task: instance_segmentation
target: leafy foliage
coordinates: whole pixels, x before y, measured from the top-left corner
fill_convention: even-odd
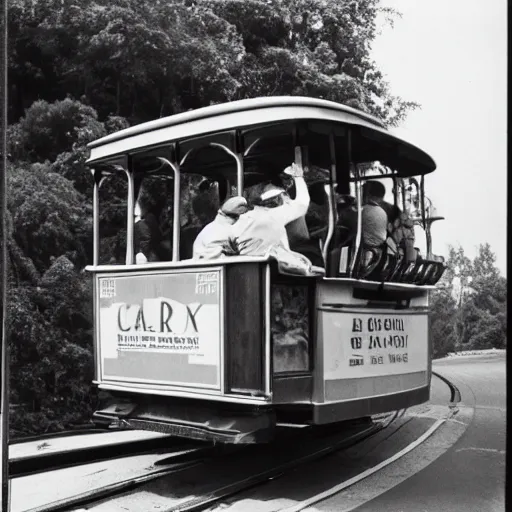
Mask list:
[[[383,10],[392,17],[392,11],[381,8],[378,0],[171,0],[154,2],[90,0],[16,0],[10,11],[9,26],[12,52],[10,66],[13,87],[12,91],[11,118],[16,121],[35,100],[42,97],[51,102],[69,94],[95,108],[102,118],[112,114],[128,118],[131,124],[210,104],[249,97],[287,94],[314,96],[343,102],[370,112],[391,124],[397,124],[415,104],[393,96],[370,55],[371,44],[376,35],[376,15]]]
[[[50,266],[52,259],[64,254],[79,267],[84,266],[87,260],[86,247],[90,246],[91,222],[91,208],[85,201],[82,195],[75,190],[71,182],[57,173],[53,172],[48,164],[35,164],[29,167],[10,167],[8,207],[12,213],[13,237],[17,245],[32,262],[39,272],[43,272]]]
[[[442,288],[434,293],[432,300],[431,329],[434,356],[440,357],[454,351],[495,348],[500,349],[506,348],[506,315],[507,303],[506,280],[499,272],[495,265],[496,257],[488,243],[480,245],[477,256],[471,261],[464,253],[463,247],[451,248],[448,263],[448,269],[441,284]]]
[[[23,405],[23,414],[11,414],[11,430],[14,435],[60,430],[71,423],[82,421],[90,415],[94,396],[88,384],[91,378],[93,361],[91,341],[92,329],[89,282],[75,272],[72,263],[61,258],[57,259],[44,278],[42,286],[18,286],[10,289],[8,308],[11,375],[11,403]]]
[[[93,140],[105,135],[104,125],[97,120],[97,113],[93,108],[68,98],[62,101],[57,101],[51,104],[43,100],[35,101],[14,129],[11,140],[11,154],[15,159],[35,162],[48,160],[53,161],[63,152],[68,151],[75,146],[82,146]]]

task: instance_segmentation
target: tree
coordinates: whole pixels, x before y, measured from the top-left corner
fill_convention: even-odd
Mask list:
[[[430,306],[429,325],[429,334],[432,345],[432,357],[437,358],[444,357],[449,353],[455,351],[456,345],[456,335],[455,326],[453,320],[456,313],[456,304],[448,291],[442,289],[433,293]]]
[[[75,271],[72,264],[62,257],[57,259],[40,286],[19,286],[11,288],[8,297],[8,323],[11,365],[11,403],[23,406],[23,414],[11,414],[11,435],[61,430],[73,423],[79,423],[90,417],[95,397],[90,384],[93,376],[92,339],[92,317],[89,304],[90,288],[89,282]]]
[[[342,102],[374,114],[388,124],[397,124],[415,104],[393,96],[369,53],[376,34],[376,16],[382,9],[378,0],[195,0],[169,0],[162,2],[87,0],[79,3],[75,0],[16,0],[10,15],[11,46],[14,50],[10,66],[15,99],[10,119],[17,120],[35,99],[42,97],[51,102],[68,94],[94,107],[102,119],[110,114],[121,115],[129,119],[131,124],[215,103],[250,97],[288,94],[314,96]],[[387,8],[389,16],[395,14]]]
[[[52,103],[42,100],[34,102],[17,124],[11,128],[10,147],[11,158],[32,162],[55,161],[60,154],[67,152],[76,145],[83,145],[104,135],[105,131],[104,124],[98,121],[96,112],[93,108],[69,98]]]
[[[87,261],[87,250],[91,243],[92,229],[91,206],[86,204],[82,195],[75,190],[72,183],[61,175],[51,171],[49,164],[42,165],[34,164],[30,166],[11,166],[9,172],[9,187],[8,208],[12,217],[13,229],[13,238],[25,257],[29,258],[39,273],[46,271],[50,266],[52,259],[65,254],[77,267],[82,267]]]
[[[236,97],[264,96],[285,94],[313,96],[337,101],[369,112],[391,125],[396,125],[410,109],[418,107],[415,103],[404,101],[390,94],[388,85],[370,57],[371,44],[376,35],[376,16],[381,9],[377,0],[365,0],[361,2],[332,0],[282,0],[271,2],[260,0],[208,0],[208,4],[218,14],[233,24],[242,35],[246,52],[240,80],[242,85]]]
[[[479,246],[477,256],[472,260],[466,256],[462,247],[450,247],[447,271],[440,284],[441,290],[436,291],[432,300],[431,332],[435,354],[441,354],[451,350],[469,350],[506,347],[506,281],[495,265],[496,258],[489,244],[485,243]]]

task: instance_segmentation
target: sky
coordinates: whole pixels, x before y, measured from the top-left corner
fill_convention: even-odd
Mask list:
[[[381,0],[381,6],[394,8],[403,14],[395,20],[394,28],[380,23],[381,33],[373,44],[373,57],[389,83],[392,94],[421,104],[421,108],[411,113],[395,132],[423,149],[433,157],[437,164],[437,170],[426,178],[426,193],[445,220],[432,224],[433,253],[447,255],[448,244],[462,246],[467,256],[474,258],[480,243],[488,242],[497,256],[497,267],[506,276],[507,164],[507,94],[507,0]]]

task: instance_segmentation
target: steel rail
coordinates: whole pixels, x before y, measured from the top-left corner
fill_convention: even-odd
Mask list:
[[[9,441],[9,446],[31,442],[44,441],[50,439],[54,439],[77,436],[106,433],[112,433],[129,430],[125,429],[110,430],[106,428],[90,426],[92,427],[81,428],[74,430],[66,430],[58,432],[53,432],[34,435],[27,436],[11,437]]]
[[[202,510],[213,503],[271,479],[306,463],[319,459],[339,450],[349,448],[375,435],[390,425],[398,418],[402,416],[403,411],[397,411],[376,419],[373,423],[367,418],[354,421],[327,425],[310,429],[287,429],[279,429],[275,443],[282,444],[284,439],[291,446],[295,442],[328,443],[298,457],[282,462],[248,477],[220,487],[214,491],[199,498],[194,496],[189,500],[167,510],[187,511]],[[174,456],[170,453],[155,464],[148,473],[141,476],[129,478],[97,489],[86,491],[74,496],[32,508],[27,512],[77,510],[133,490],[152,481],[190,469],[208,462],[214,464],[216,459],[222,459],[226,457],[248,457],[254,450],[260,451],[262,446],[246,445],[218,445],[199,448],[195,451]],[[113,458],[102,453],[99,458],[93,459],[92,454],[87,462],[91,463]],[[351,435],[341,437],[340,425],[352,428]],[[84,465],[75,458],[73,464],[53,468],[67,467]],[[124,457],[143,454],[139,452],[127,451]],[[354,433],[352,429],[356,428],[361,423],[362,429]],[[122,464],[123,455],[117,457]],[[273,453],[272,445],[267,448]],[[223,459],[222,464],[227,464]],[[286,454],[285,459],[290,458]]]
[[[186,470],[201,462],[192,461],[179,464],[171,468],[158,468],[143,476],[132,478],[109,485],[99,489],[82,493],[71,498],[58,500],[54,502],[41,506],[30,508],[25,512],[57,512],[75,510],[82,510],[82,507],[94,502],[131,490],[143,484],[170,474]]]
[[[198,449],[204,454],[213,447],[209,445],[201,446],[192,442],[186,443],[181,439],[168,437],[154,439],[132,440],[94,446],[87,446],[77,449],[63,450],[58,452],[48,453],[43,452],[33,456],[9,458],[9,470],[10,478],[19,478],[24,476],[97,462],[130,456],[148,454],[168,449],[171,457],[173,448],[178,451]],[[188,454],[184,454],[179,460],[188,458]]]
[[[319,427],[315,429],[294,429],[294,433],[290,434],[289,429],[283,433],[283,439],[276,439],[277,444],[282,443],[284,438],[290,445],[290,450],[293,442],[328,442],[328,444],[291,460],[279,463],[268,469],[221,487],[201,497],[194,496],[189,500],[163,510],[185,512],[203,510],[218,501],[258,485],[296,468],[303,464],[322,458],[337,451],[351,447],[372,437],[386,428],[402,415],[397,410],[394,414],[390,414],[377,423],[372,423],[366,418],[359,421],[343,422],[343,424],[354,428],[365,419],[369,424],[361,430],[346,437],[339,438],[340,432],[340,424],[332,424]],[[122,482],[66,500],[45,506],[44,510],[51,512],[59,512],[63,510],[81,510],[80,507],[89,507],[93,504],[136,488],[154,479],[190,468],[188,466],[183,468],[171,469],[158,474]],[[227,447],[228,451],[224,450],[220,455],[245,456],[250,456],[253,450],[262,451],[260,446],[245,445],[238,447],[233,446]],[[42,509],[31,509],[31,512],[38,512]],[[214,462],[212,458],[201,462]],[[272,446],[267,449],[272,453]]]
[[[450,403],[451,401],[450,406],[456,406],[462,400],[460,390],[449,380],[445,377],[439,374],[438,372],[432,371],[433,376],[434,375],[444,382],[450,388],[451,396]]]
[[[279,476],[296,468],[303,464],[312,462],[331,454],[337,451],[351,447],[375,435],[383,429],[384,425],[372,425],[364,430],[348,438],[344,438],[318,450],[294,460],[277,465],[272,468],[236,482],[220,488],[206,496],[200,497],[195,497],[188,501],[176,506],[169,508],[164,512],[193,512],[203,510],[220,500],[241,492]]]

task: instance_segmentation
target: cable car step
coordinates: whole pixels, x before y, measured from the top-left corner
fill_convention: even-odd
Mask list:
[[[276,425],[275,413],[271,409],[254,410],[254,409],[234,411],[210,406],[203,406],[193,403],[185,404],[160,404],[114,403],[105,408],[94,413],[93,420],[99,424],[120,427],[158,432],[190,439],[231,444],[249,444],[267,442],[271,441],[274,436]]]

